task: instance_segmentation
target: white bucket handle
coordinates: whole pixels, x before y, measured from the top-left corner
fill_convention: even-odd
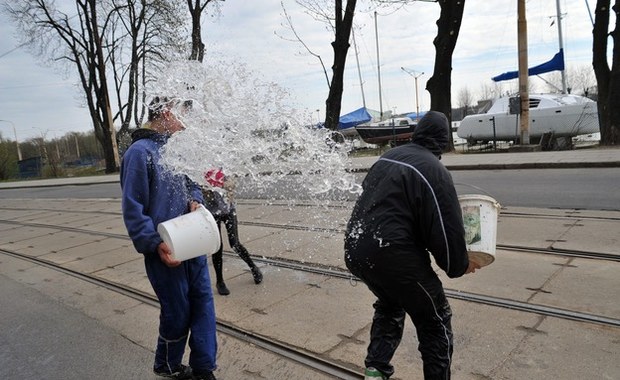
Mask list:
[[[455,182],[454,185],[459,185],[469,187],[482,192],[486,195],[491,197],[492,198],[497,198],[485,190],[481,188],[471,184]]]

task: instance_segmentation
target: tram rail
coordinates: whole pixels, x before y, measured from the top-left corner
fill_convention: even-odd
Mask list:
[[[359,374],[359,370],[348,368],[293,346],[284,344],[224,322],[217,320],[216,325],[217,331],[247,343],[252,344],[272,353],[326,374],[338,379],[349,380],[363,379],[363,376]],[[153,307],[159,308],[159,303],[156,297],[136,289],[91,275],[63,267],[57,264],[35,257],[4,249],[0,249],[0,253],[45,267],[79,279],[123,295]]]

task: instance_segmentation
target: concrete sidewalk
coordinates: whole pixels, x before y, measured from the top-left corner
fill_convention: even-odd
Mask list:
[[[562,151],[535,152],[477,153],[449,153],[442,156],[442,161],[449,170],[487,170],[510,169],[563,168],[620,167],[620,147],[610,147],[606,148],[597,148]],[[28,187],[40,187],[105,183],[119,183],[119,174],[110,174],[110,175],[64,178],[38,179],[0,183],[0,189],[12,189]],[[377,160],[380,156],[370,156],[366,157],[352,157],[350,170],[361,172],[367,171]]]
[[[600,148],[560,151],[530,152],[473,153],[463,153],[455,152],[442,155],[442,161],[449,170],[487,170],[510,169],[557,168],[598,167],[620,167],[620,147]],[[361,171],[371,166],[378,158],[376,155],[369,157],[352,158],[352,168]]]
[[[256,286],[245,263],[233,254],[225,238],[224,276],[232,293],[227,297],[215,295],[217,319],[259,335],[271,338],[361,371],[368,341],[374,298],[364,285],[351,281],[272,265],[266,259],[280,259],[285,262],[311,263],[344,271],[342,227],[350,212],[350,207],[324,209],[280,202],[266,204],[246,200],[238,205],[240,223],[239,236],[265,274],[264,282]],[[620,370],[615,355],[620,337],[620,328],[534,314],[451,298],[456,349],[453,358],[453,378],[461,380],[499,379],[620,379]],[[0,200],[4,222],[0,224],[0,248],[52,262],[71,270],[90,274],[152,294],[141,257],[130,244],[121,218],[119,200],[40,199],[16,206],[13,199]],[[620,315],[619,262],[565,257],[498,249],[496,261],[489,267],[458,279],[449,279],[439,272],[446,288],[456,292],[471,293],[614,318]],[[77,309],[145,349],[151,349],[157,332],[157,310],[90,284],[18,259],[3,258],[0,273]],[[498,244],[539,248],[572,249],[617,254],[617,233],[620,223],[619,212],[511,208],[502,211],[498,225]],[[260,378],[308,380],[332,380],[332,376],[308,373],[300,366],[290,369],[290,363],[249,345],[242,346],[224,334],[220,334],[218,379]],[[417,380],[422,378],[416,335],[411,323],[407,322],[402,344],[393,360],[397,370],[394,380]],[[154,379],[145,364],[143,379]],[[312,228],[318,225],[334,229],[317,232]],[[96,233],[79,233],[82,229]]]

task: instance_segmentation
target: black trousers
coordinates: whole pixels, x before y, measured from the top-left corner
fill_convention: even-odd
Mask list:
[[[403,247],[380,247],[375,239],[350,240],[345,243],[345,262],[350,271],[364,282],[377,298],[373,306],[375,310],[370,335],[370,340],[365,361],[366,367],[374,367],[388,377],[393,375],[394,369],[390,362],[402,338],[404,328],[405,314],[409,315],[416,329],[419,343],[418,349],[422,355],[424,376],[425,380],[436,379],[450,379],[450,370],[453,347],[453,338],[451,326],[451,309],[445,296],[441,281],[431,267],[430,258],[427,252],[414,252]]]
[[[218,225],[218,231],[222,222],[224,223],[227,233],[229,244],[238,256],[252,269],[255,265],[247,250],[240,242],[238,232],[238,222],[236,212],[235,210],[224,216],[216,216],[214,215]],[[223,242],[218,251],[212,255],[212,259],[216,275],[216,282],[220,283],[224,282],[223,277]]]

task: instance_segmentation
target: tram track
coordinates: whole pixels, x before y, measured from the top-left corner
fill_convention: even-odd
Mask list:
[[[490,296],[448,289],[445,294],[452,298],[504,308],[586,322],[591,322],[616,327],[620,326],[620,322],[616,319],[585,313],[522,302]],[[255,255],[253,259],[271,266],[317,274],[354,282],[358,280],[346,270],[340,267],[332,267],[321,264],[304,262],[280,257],[267,257],[263,255]],[[620,255],[612,253],[584,251],[549,247],[545,248],[503,244],[496,244],[497,249],[508,251],[538,254],[553,255],[561,257],[586,259],[603,261],[620,262]],[[36,222],[36,214],[27,216],[34,221],[22,221],[14,219],[3,219],[0,223],[10,224],[35,228],[48,228],[95,236],[129,240],[126,234],[100,231],[87,228]],[[583,215],[577,210],[568,210],[563,214],[557,214],[553,212],[522,212],[502,211],[501,218],[544,218],[576,220],[587,219],[613,223],[617,222],[620,218],[610,218],[593,215]],[[344,230],[340,228],[308,226],[295,223],[274,223],[258,221],[240,220],[238,225],[285,230],[338,234],[344,234]],[[121,211],[68,210],[50,207],[39,208],[17,207],[0,207],[0,210],[23,211],[35,211],[43,213],[57,213],[61,216],[73,214],[84,215],[104,215],[119,216],[120,221]],[[311,208],[317,205],[307,202],[272,202],[267,204],[254,200],[240,200],[237,204],[245,206],[267,206],[275,208],[306,207]],[[329,209],[342,209],[345,205],[325,205]],[[224,252],[235,259],[235,254]]]
[[[500,218],[524,218],[547,219],[592,220],[614,222],[620,222],[620,217],[593,215],[586,214],[587,210],[557,210],[557,212],[535,212],[513,211],[509,209],[502,209],[500,213]],[[236,202],[237,206],[263,206],[287,208],[294,207],[299,207],[316,208],[317,204],[310,202],[297,201],[285,202],[280,201],[274,202],[243,199]],[[73,209],[69,212],[77,214],[87,214],[122,215],[121,211],[107,211],[75,210]],[[352,209],[353,202],[346,202],[342,204],[329,203],[319,206],[328,209]],[[33,208],[21,207],[9,207],[3,206],[0,210],[13,211],[33,211]],[[65,212],[68,210],[60,210],[56,208],[46,208],[37,208],[36,211],[47,212]]]
[[[620,327],[620,319],[606,317],[593,314],[525,302],[458,290],[445,288],[445,295],[450,298],[492,306],[542,315],[583,322],[595,323],[613,327]],[[276,260],[257,257],[253,260],[278,267],[308,272],[341,279],[358,282],[360,280],[349,272],[344,270],[335,269],[330,267],[325,268],[317,265],[313,266],[289,261]],[[226,253],[227,257],[236,258],[236,255],[232,253]]]
[[[218,332],[249,344],[254,345],[262,349],[338,379],[355,380],[364,378],[359,373],[359,369],[352,369],[296,347],[282,343],[240,328],[232,324],[216,320],[216,327]],[[156,297],[131,287],[67,268],[49,261],[5,249],[0,249],[1,254],[26,261],[64,274],[128,297],[152,307],[159,308],[159,303]]]
[[[545,248],[503,244],[496,244],[496,248],[503,250],[527,253],[543,254],[567,257],[579,258],[620,262],[620,255],[611,253],[554,248],[553,247]],[[122,239],[130,239],[124,234],[119,234],[99,231],[95,231],[82,228],[42,223],[0,219],[0,223],[18,225],[39,228],[49,228],[72,232]],[[338,234],[344,234],[345,230],[325,227],[312,227],[288,224],[283,224],[259,222],[239,221],[239,225],[268,228],[312,232],[324,232]]]
[[[595,323],[613,327],[620,327],[620,319],[611,318],[577,311],[558,308],[503,298],[446,288],[446,295],[450,298],[502,308],[532,313],[583,322]],[[253,260],[274,267],[315,274],[342,279],[352,282],[358,282],[358,278],[354,276],[347,270],[340,268],[317,263],[309,263],[291,259],[266,257],[253,255]],[[573,252],[562,250],[555,251],[548,249],[536,249],[514,246],[499,246],[497,248],[532,253],[550,253],[562,256],[614,261],[620,261],[620,256],[616,255],[597,252]],[[81,233],[98,236],[129,240],[126,235],[95,231],[74,227],[52,225],[40,223],[0,220],[0,222],[37,228],[50,228],[77,233]],[[255,225],[283,228],[292,226],[264,223],[251,223]],[[231,252],[223,252],[228,258],[238,259],[237,255]],[[42,261],[50,265],[55,264]],[[303,227],[297,226],[298,229]]]

